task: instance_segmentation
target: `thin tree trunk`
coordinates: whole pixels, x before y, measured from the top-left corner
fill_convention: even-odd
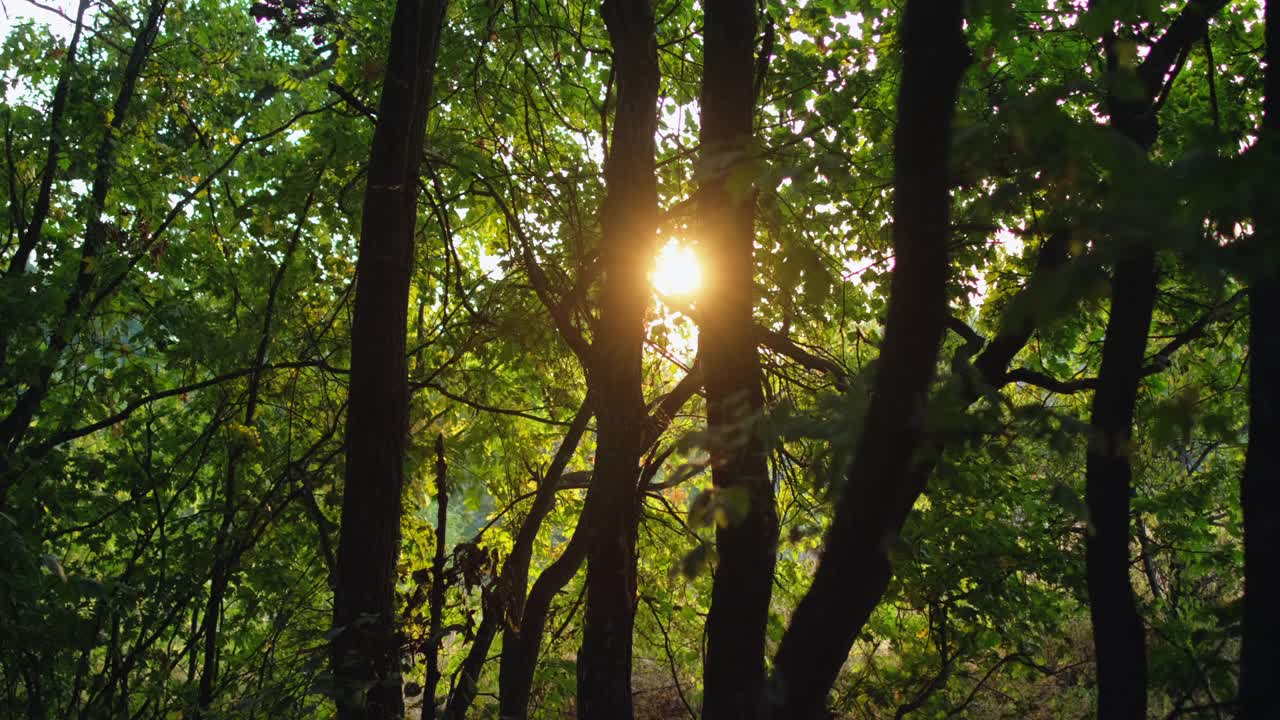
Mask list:
[[[1241,657],[1240,718],[1259,720],[1275,715],[1276,701],[1271,683],[1280,675],[1280,613],[1280,517],[1277,513],[1280,501],[1280,387],[1276,374],[1280,366],[1280,240],[1280,214],[1273,199],[1263,203],[1257,224],[1261,273],[1255,278],[1250,293],[1249,385],[1250,399],[1249,445],[1241,486],[1241,502],[1244,519],[1245,580],[1243,645]],[[1265,70],[1262,141],[1260,149],[1270,152],[1273,159],[1280,154],[1280,68],[1280,19],[1275,0],[1267,0],[1265,7]]]
[[[414,263],[414,237],[417,215],[418,166],[422,153],[434,69],[446,0],[398,0],[392,25],[387,67],[367,176],[357,267],[357,285],[353,319],[344,494],[339,542],[332,657],[338,715],[344,720],[394,718],[403,715],[400,642],[395,615],[395,590],[408,411],[406,340],[409,285]]]
[[[528,705],[545,625],[554,598],[575,576],[587,556],[588,539],[591,535],[590,516],[585,511],[560,556],[541,573],[524,601],[522,614],[510,620],[504,629],[499,677],[499,694],[500,716],[504,720],[522,720],[527,717]],[[703,374],[699,360],[695,360],[695,365],[673,390],[662,399],[649,417],[642,445],[643,452],[647,452],[665,431],[674,417],[701,385]]]
[[[529,511],[519,529],[510,554],[504,563],[498,582],[498,591],[486,597],[484,615],[459,673],[459,682],[451,694],[443,717],[447,720],[464,720],[476,694],[479,678],[500,623],[504,623],[508,631],[521,623],[534,544],[544,519],[554,506],[556,493],[564,472],[577,448],[593,413],[589,394],[576,415],[542,479]],[[504,638],[503,657],[507,654],[507,642]]]
[[[504,572],[500,580],[500,592],[508,598],[507,612],[518,618],[522,615],[535,541],[545,518],[554,507],[556,493],[563,480],[563,475],[585,432],[589,421],[593,415],[592,399],[589,394],[578,411],[540,483],[527,517],[518,531],[512,551],[504,565]]]
[[[583,515],[591,531],[587,551],[586,605],[584,613],[583,638],[577,665],[577,712],[581,720],[629,720],[633,715],[631,692],[632,635],[636,598],[636,539],[639,507],[638,482],[647,418],[643,396],[641,369],[645,311],[650,295],[646,274],[655,250],[657,203],[655,144],[659,74],[653,10],[649,3],[629,0],[606,0],[602,10],[614,51],[617,102],[610,152],[605,168],[607,194],[603,204],[601,256],[604,274],[598,335],[592,349],[587,383],[600,399],[595,471]]]
[[[900,529],[902,518],[884,510],[909,506],[915,491],[905,483],[920,436],[929,384],[933,374],[946,316],[947,247],[950,207],[948,164],[952,122],[959,81],[971,57],[964,40],[961,4],[908,0],[901,32],[904,62],[898,100],[898,124],[895,132],[894,267],[885,334],[874,390],[845,490],[840,500],[813,583],[796,610],[776,654],[771,699],[775,719],[804,720],[822,716],[827,695],[859,631],[892,574],[885,548]]]
[[[756,25],[754,0],[707,0],[704,17],[701,146],[700,231],[709,267],[715,268],[705,289],[707,311],[701,320],[700,351],[704,366],[709,428],[713,437],[713,486],[728,507],[742,510],[731,514],[727,526],[717,528],[717,563],[708,618],[702,718],[721,720],[744,720],[765,715],[765,646],[779,523],[763,443],[749,424],[764,405],[753,318],[754,193],[749,177],[754,101],[752,67]]]
[[[35,251],[42,237],[44,224],[50,211],[52,185],[57,173],[61,149],[64,115],[71,79],[77,66],[77,54],[83,28],[84,16],[91,0],[79,0],[73,33],[67,48],[67,52],[49,110],[49,137],[46,160],[42,173],[36,202],[31,217],[20,231],[19,245],[8,264],[6,274],[10,279],[24,274],[31,253]],[[0,351],[0,364],[6,357],[5,353]],[[8,346],[6,336],[4,345]]]
[[[1086,471],[1086,500],[1092,525],[1086,540],[1086,575],[1098,678],[1098,715],[1102,720],[1145,717],[1147,708],[1147,668],[1143,619],[1138,610],[1129,575],[1131,526],[1130,514],[1132,434],[1135,405],[1143,368],[1157,284],[1156,256],[1148,238],[1117,238],[1118,251],[1112,281],[1111,302],[1097,384],[1091,408],[1091,428]],[[1107,104],[1112,126],[1147,152],[1159,136],[1155,100],[1166,82],[1165,76],[1183,47],[1204,35],[1208,14],[1224,4],[1217,0],[1190,2],[1135,72],[1145,94],[1134,98],[1108,95]],[[1114,36],[1108,36],[1106,44],[1110,72],[1124,72],[1117,61]]]
[[[444,455],[444,434],[438,434],[435,446],[436,458],[437,520],[435,531],[435,544],[428,604],[429,621],[426,653],[425,694],[421,720],[433,720],[436,716],[436,694],[441,676],[439,656],[443,633],[443,619],[445,600],[445,578],[448,500],[447,465]]]
[[[1143,622],[1137,608],[1129,577],[1130,503],[1132,422],[1153,307],[1156,280],[1154,253],[1147,247],[1118,262],[1113,279],[1111,312],[1107,327],[1098,382],[1092,404],[1090,445],[1087,458],[1086,497],[1092,527],[1086,541],[1087,583],[1098,673],[1098,717],[1103,718],[1146,718],[1146,660]]]
[[[503,632],[503,650],[500,662],[499,679],[499,711],[501,720],[523,720],[527,717],[529,701],[541,643],[552,602],[557,594],[572,580],[587,557],[589,529],[584,526],[588,519],[584,516],[559,557],[540,574],[529,593],[518,628],[508,625]]]

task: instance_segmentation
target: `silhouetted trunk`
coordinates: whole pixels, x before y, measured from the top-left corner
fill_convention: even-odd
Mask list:
[[[1280,217],[1272,188],[1268,189],[1257,219],[1260,271],[1250,290],[1249,388],[1250,398],[1249,447],[1240,489],[1244,523],[1245,570],[1244,620],[1240,688],[1240,717],[1255,720],[1274,716],[1276,704],[1274,682],[1280,675],[1280,612],[1280,513],[1280,385],[1276,374],[1280,366]],[[1259,149],[1267,151],[1273,159],[1280,156],[1280,68],[1280,19],[1275,0],[1267,0],[1265,7],[1265,70],[1262,138]]]
[[[1098,715],[1104,720],[1147,716],[1147,669],[1143,623],[1130,582],[1130,516],[1132,433],[1135,405],[1144,363],[1157,282],[1156,257],[1148,237],[1114,237],[1117,258],[1112,279],[1111,305],[1096,388],[1091,408],[1091,433],[1087,455],[1086,496],[1091,528],[1086,540],[1086,575],[1098,678]],[[1225,4],[1219,0],[1190,2],[1148,54],[1134,75],[1144,91],[1139,97],[1108,95],[1107,104],[1112,126],[1147,152],[1156,141],[1159,127],[1155,102],[1181,49],[1204,35],[1208,15]],[[1125,72],[1117,59],[1114,35],[1106,40],[1109,72]]]
[[[591,531],[587,550],[586,605],[578,663],[577,712],[581,720],[629,720],[633,714],[630,684],[633,624],[636,598],[636,545],[639,467],[647,422],[642,386],[641,368],[645,310],[650,298],[647,275],[655,249],[657,198],[655,167],[655,140],[659,78],[653,9],[649,3],[629,0],[605,0],[602,11],[613,47],[617,103],[605,176],[607,192],[601,212],[603,277],[597,338],[593,344],[587,383],[599,399],[596,464],[583,515]]]
[[[508,598],[507,612],[518,619],[523,612],[534,546],[544,519],[554,506],[557,490],[563,482],[562,477],[586,430],[588,423],[593,415],[592,399],[589,395],[575,416],[558,450],[542,479],[527,516],[519,530],[500,579],[501,593]]]
[[[1092,404],[1086,483],[1086,502],[1089,508],[1091,529],[1086,541],[1087,581],[1098,674],[1098,712],[1100,718],[1146,718],[1146,662],[1143,623],[1137,609],[1129,577],[1130,503],[1132,422],[1153,307],[1155,284],[1154,253],[1143,247],[1117,263],[1113,279],[1112,299],[1097,387]]]
[[[437,519],[435,531],[435,543],[428,603],[428,635],[426,649],[426,667],[424,689],[425,694],[421,720],[433,720],[436,716],[436,693],[441,677],[439,656],[443,635],[443,620],[446,588],[445,579],[446,550],[448,519],[448,496],[447,465],[444,455],[444,434],[438,434],[435,445],[436,461]]]
[[[886,550],[899,531],[916,491],[905,483],[918,445],[946,315],[950,202],[948,165],[952,123],[959,80],[971,57],[963,36],[962,4],[908,0],[902,25],[903,67],[898,99],[898,124],[895,131],[894,268],[883,346],[878,360],[876,382],[855,455],[811,588],[798,606],[776,654],[771,691],[773,718],[792,720],[808,720],[824,713],[825,699],[857,635],[892,574]]]
[[[546,621],[554,598],[572,579],[586,558],[589,538],[593,535],[589,523],[592,516],[584,510],[583,515],[558,559],[543,570],[524,601],[522,614],[511,618],[504,629],[499,679],[500,717],[504,720],[523,720],[527,715],[528,704]],[[648,418],[641,446],[646,453],[665,431],[679,410],[702,385],[701,360],[695,360],[694,366],[672,391],[661,400]]]
[[[405,352],[408,300],[417,213],[418,166],[421,158],[433,74],[446,0],[398,0],[392,25],[385,79],[370,157],[362,219],[352,331],[351,364],[346,434],[347,455],[339,547],[332,656],[338,716],[345,720],[400,717],[403,713],[400,642],[395,617],[395,588],[408,410],[407,371]]]
[[[765,715],[765,645],[779,525],[763,444],[750,424],[763,405],[760,367],[755,340],[753,316],[754,197],[751,165],[754,95],[753,78],[756,13],[754,0],[708,0],[705,6],[700,169],[703,179],[698,200],[700,234],[710,272],[705,292],[705,311],[701,321],[699,347],[704,366],[709,428],[712,436],[712,484],[727,506],[744,512],[730,514],[728,526],[717,528],[717,564],[708,619],[702,717],[709,719],[742,720]]]
[[[484,615],[459,673],[459,682],[451,694],[444,716],[445,720],[463,720],[475,697],[480,674],[488,658],[489,649],[500,625],[506,628],[504,637],[521,624],[533,548],[544,519],[554,506],[557,489],[561,484],[564,471],[577,448],[593,412],[589,395],[575,416],[550,465],[543,476],[527,515],[520,526],[510,554],[505,561],[499,576],[498,591],[485,597]],[[504,639],[502,657],[508,656],[508,642]],[[575,573],[580,562],[572,568]]]
[[[559,557],[541,573],[535,582],[524,604],[524,611],[518,626],[508,625],[503,631],[503,650],[500,662],[499,681],[500,717],[504,720],[522,720],[527,717],[528,707],[540,647],[551,605],[555,597],[572,579],[587,557],[589,530],[585,525],[588,519],[584,516]]]

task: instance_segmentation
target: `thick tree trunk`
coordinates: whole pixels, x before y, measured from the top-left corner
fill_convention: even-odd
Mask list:
[[[338,560],[332,656],[338,716],[346,720],[400,717],[403,713],[400,642],[395,620],[395,588],[408,409],[407,372],[405,352],[408,296],[417,214],[418,165],[421,157],[433,74],[446,0],[398,0],[392,25],[386,73],[368,171],[357,268],[357,286],[352,329],[352,352],[346,434],[347,455]]]
[[[709,0],[705,6],[700,171],[704,178],[698,199],[700,233],[708,266],[714,268],[705,291],[707,312],[702,316],[699,346],[704,368],[709,428],[714,438],[712,479],[716,491],[726,495],[725,503],[745,511],[717,530],[717,557],[708,621],[702,716],[707,719],[744,720],[765,714],[765,644],[777,543],[778,521],[763,443],[754,432],[742,432],[763,405],[760,368],[755,340],[753,316],[754,195],[749,177],[754,100],[753,76],[756,17],[754,0]]]
[[[587,720],[629,720],[633,715],[631,696],[632,633],[636,598],[636,545],[639,469],[647,422],[641,376],[644,313],[650,297],[646,275],[655,249],[657,203],[655,147],[659,77],[653,8],[649,3],[629,0],[606,0],[602,10],[614,51],[617,103],[609,156],[605,169],[607,195],[603,203],[601,256],[604,273],[598,334],[592,349],[588,383],[599,400],[596,465],[583,516],[591,531],[587,551],[586,603],[581,647],[578,658],[578,717]]]
[[[1280,674],[1280,613],[1280,514],[1280,413],[1280,386],[1276,374],[1280,364],[1280,239],[1280,213],[1273,199],[1263,201],[1267,214],[1259,213],[1257,224],[1261,273],[1253,281],[1250,294],[1251,318],[1249,349],[1249,382],[1250,402],[1249,447],[1240,489],[1244,520],[1245,572],[1244,623],[1240,688],[1240,717],[1252,720],[1274,716],[1276,702],[1271,684]],[[1280,158],[1280,70],[1280,14],[1275,0],[1267,0],[1265,7],[1265,71],[1262,148]]]
[[[971,57],[964,40],[961,4],[908,1],[901,31],[904,63],[898,101],[898,125],[895,133],[894,268],[884,343],[879,360],[876,384],[845,490],[840,500],[813,583],[796,610],[777,653],[771,691],[773,718],[805,720],[823,715],[825,699],[859,631],[887,583],[891,572],[886,547],[899,530],[915,491],[905,483],[917,447],[946,314],[947,247],[950,207],[948,164],[952,122],[959,80]]]

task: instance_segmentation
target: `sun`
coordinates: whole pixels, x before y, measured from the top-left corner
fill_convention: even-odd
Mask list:
[[[683,244],[673,237],[659,251],[652,276],[654,287],[662,296],[687,297],[698,291],[702,284],[702,272],[697,256],[692,247]]]

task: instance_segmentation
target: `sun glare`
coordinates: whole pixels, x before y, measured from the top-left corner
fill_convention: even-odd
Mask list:
[[[655,289],[662,295],[675,297],[692,295],[702,286],[702,274],[696,253],[692,248],[682,244],[674,238],[666,243],[658,253],[653,274],[653,282]]]

